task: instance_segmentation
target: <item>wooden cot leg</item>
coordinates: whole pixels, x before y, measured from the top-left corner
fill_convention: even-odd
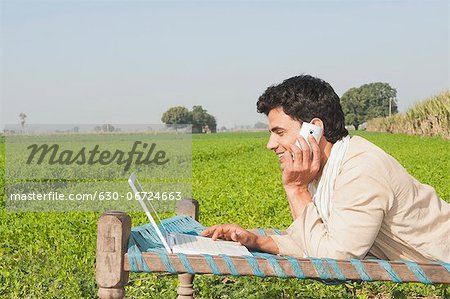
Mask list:
[[[179,279],[179,285],[177,291],[177,295],[178,293],[177,299],[192,299],[194,298],[194,294],[193,283],[194,275],[188,274],[180,274],[178,275]]]
[[[179,285],[177,291],[178,299],[194,299],[194,294],[193,283],[194,275],[188,274],[179,274]],[[178,203],[177,208],[177,215],[184,215],[191,216],[193,219],[198,220],[199,206],[198,202],[194,199],[190,199],[186,198],[179,201]]]
[[[111,211],[102,214],[98,222],[97,238],[96,261],[96,280],[99,287],[98,294],[99,298],[104,299],[119,299],[124,298],[125,294],[124,286],[128,281],[129,272],[124,271],[124,256],[127,251],[128,241],[131,230],[131,219],[129,215],[123,212],[117,211]]]

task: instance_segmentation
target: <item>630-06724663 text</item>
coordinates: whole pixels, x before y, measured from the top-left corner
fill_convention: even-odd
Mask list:
[[[55,191],[51,191],[46,193],[38,193],[34,192],[30,193],[11,193],[9,196],[9,200],[14,201],[62,201],[67,200],[74,201],[72,200],[83,201],[93,201],[98,200],[102,201],[121,200],[146,199],[149,200],[159,200],[168,201],[181,200],[182,196],[182,192],[178,191],[148,192],[142,192],[134,194],[133,192],[128,192],[122,195],[120,192],[100,191],[96,191],[92,193],[71,193],[67,194]]]

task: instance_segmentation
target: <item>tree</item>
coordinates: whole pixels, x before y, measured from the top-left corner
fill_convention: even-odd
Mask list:
[[[217,129],[217,125],[215,117],[210,114],[207,113],[205,109],[204,121],[203,128],[207,127],[209,128],[209,132],[214,133],[215,133]]]
[[[217,125],[215,117],[208,113],[207,114],[207,110],[203,109],[202,106],[193,106],[191,113],[193,130],[193,133],[199,133],[203,132],[205,127],[208,126],[209,130],[215,134],[216,130]]]
[[[215,133],[217,125],[215,117],[208,113],[207,114],[207,110],[203,109],[202,106],[193,106],[192,111],[190,111],[186,108],[181,106],[177,106],[168,109],[162,116],[161,121],[166,124],[178,125],[185,124],[192,124],[192,132],[195,133],[210,132]]]
[[[172,107],[167,110],[163,115],[161,119],[162,122],[166,124],[175,125],[175,128],[180,127],[184,124],[188,124],[192,123],[192,118],[191,114],[187,108],[180,106],[175,106],[177,107]]]
[[[100,125],[94,127],[94,130],[97,132],[112,132],[116,131],[116,129],[113,125],[109,124],[104,124],[100,126]]]
[[[260,122],[258,121],[254,126],[255,129],[264,129],[268,128],[268,125],[266,123]]]
[[[101,127],[101,131],[106,132],[113,132],[115,131],[115,127],[110,124],[103,124]]]
[[[23,130],[24,128],[27,116],[26,114],[22,112],[22,113],[19,114],[20,123],[22,127]]]
[[[396,89],[391,87],[388,83],[377,82],[375,83],[365,84],[357,88],[350,88],[341,98],[341,105],[345,115],[345,121],[346,125],[353,125],[357,131],[359,126],[359,125],[370,119],[377,117],[383,117],[390,116],[392,114],[398,113],[396,94]]]
[[[217,125],[215,117],[208,113],[207,114],[207,110],[203,109],[202,106],[193,106],[192,111],[189,111],[186,107],[177,106],[169,109],[164,113],[161,119],[163,123],[168,124],[178,125],[185,124],[192,124],[192,133],[201,133],[206,131],[215,133]]]

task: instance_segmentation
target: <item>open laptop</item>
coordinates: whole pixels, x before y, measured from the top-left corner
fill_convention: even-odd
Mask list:
[[[250,256],[252,255],[245,246],[239,245],[239,243],[231,241],[219,240],[214,241],[210,238],[201,236],[192,235],[177,233],[169,233],[164,226],[150,200],[146,198],[146,193],[142,187],[134,173],[132,173],[128,181],[131,188],[145,213],[150,221],[162,243],[168,253],[201,254],[219,255],[221,254],[233,256]],[[148,202],[150,209],[146,206]]]

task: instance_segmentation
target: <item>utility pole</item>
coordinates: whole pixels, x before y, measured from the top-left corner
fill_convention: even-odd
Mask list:
[[[391,117],[391,109],[392,103],[391,105],[392,99],[393,98],[389,98],[389,117]]]

